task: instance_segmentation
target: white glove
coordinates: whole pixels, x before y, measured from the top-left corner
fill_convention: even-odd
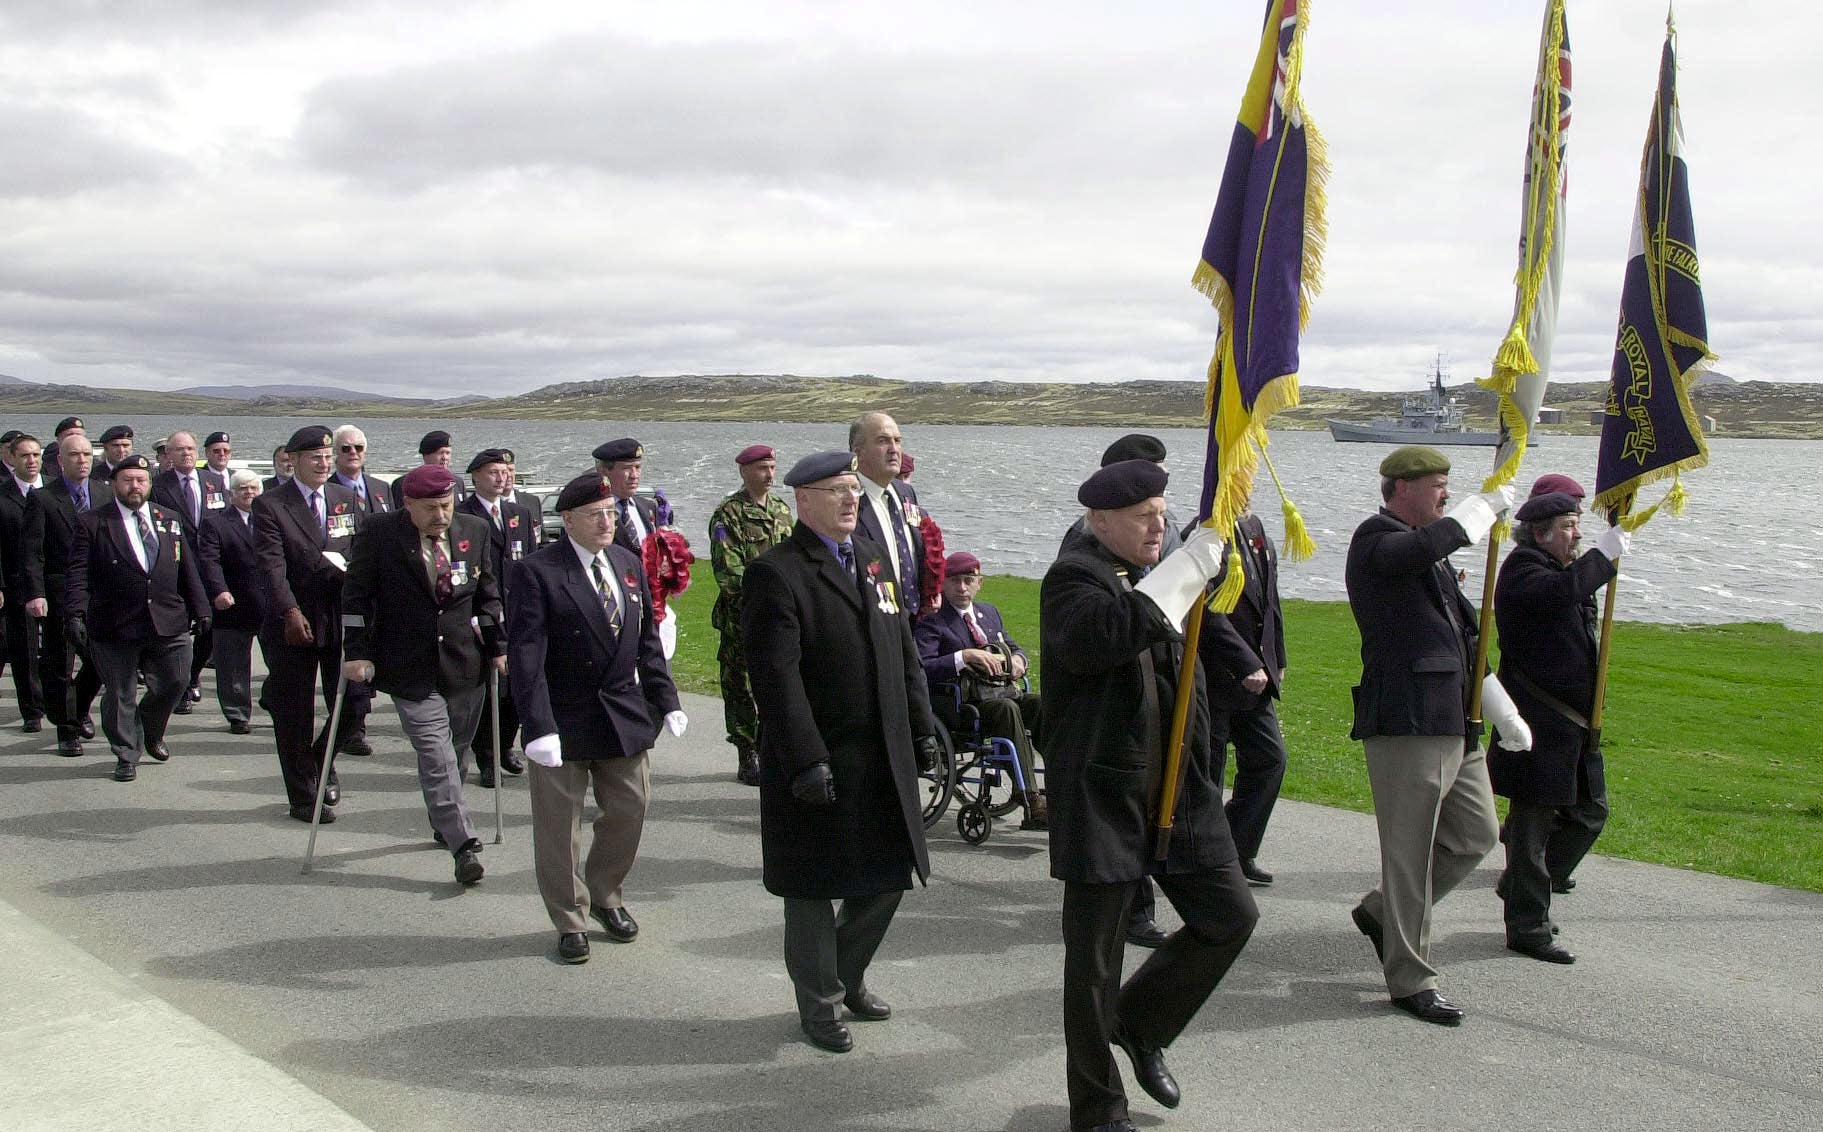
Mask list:
[[[1631,535],[1618,525],[1608,527],[1596,539],[1596,549],[1613,561],[1617,561],[1630,550]]]
[[[665,726],[674,737],[683,737],[688,724],[687,715],[679,709],[666,714],[663,721]]]
[[[1188,614],[1210,580],[1221,574],[1228,544],[1220,532],[1208,527],[1198,527],[1183,543],[1181,547],[1169,555],[1136,584],[1135,589],[1153,601],[1173,624],[1182,632]]]
[[[536,764],[551,769],[559,768],[562,764],[561,741],[556,731],[523,744],[524,755]]]
[[[1515,492],[1511,484],[1507,484],[1489,492],[1468,496],[1444,514],[1444,518],[1454,519],[1463,527],[1469,538],[1471,545],[1480,541],[1493,526],[1500,515],[1511,509]]]
[[[1495,726],[1499,735],[1498,746],[1510,751],[1529,751],[1534,743],[1531,729],[1519,712],[1515,704],[1494,673],[1489,672],[1482,685],[1482,713],[1485,720]]]

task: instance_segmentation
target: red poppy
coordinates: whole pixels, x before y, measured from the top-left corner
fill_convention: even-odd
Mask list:
[[[632,570],[628,570],[623,577],[623,583],[630,591],[636,589],[638,585],[637,576]]]
[[[878,560],[868,562],[866,569],[870,579],[877,579],[881,571],[881,567]]]
[[[457,548],[459,553],[466,553],[469,551],[471,544],[469,540],[464,539],[457,542]]]
[[[517,516],[510,516],[508,522],[509,528],[517,529],[520,524],[520,518]]]

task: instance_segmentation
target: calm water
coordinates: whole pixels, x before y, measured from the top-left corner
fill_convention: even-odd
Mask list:
[[[1798,630],[1823,631],[1823,533],[1814,511],[1823,491],[1823,442],[1715,439],[1711,444],[1711,465],[1686,478],[1692,502],[1681,520],[1662,514],[1640,531],[1624,564],[1617,617],[1658,622],[1778,621]],[[1117,429],[928,426],[900,422],[918,465],[912,483],[945,532],[947,546],[977,553],[990,571],[1040,577],[1054,554],[1059,537],[1076,516],[1075,486],[1095,465]],[[516,449],[523,479],[556,484],[590,467],[590,450],[603,440],[634,434],[645,445],[645,486],[663,488],[679,510],[684,531],[697,543],[716,500],[738,485],[731,455],[751,442],[779,447],[783,466],[810,450],[845,447],[846,425],[461,420],[381,420],[365,426],[374,470],[399,470],[416,463],[416,440],[432,427],[447,428],[455,437],[459,468],[474,450],[499,443]],[[1349,533],[1379,505],[1376,467],[1386,446],[1336,443],[1324,433],[1275,433],[1273,457],[1320,548],[1313,561],[1285,568],[1281,587],[1286,596],[1335,601],[1344,598],[1343,563]],[[128,418],[144,439],[181,427],[229,429],[240,455],[263,457],[308,418],[225,418],[203,425],[171,418]],[[1593,437],[1546,437],[1528,454],[1521,479],[1561,470],[1592,487],[1597,443]],[[1174,455],[1171,503],[1185,517],[1196,501],[1202,438],[1195,430],[1159,430]],[[1493,463],[1490,449],[1453,449],[1461,483],[1477,483]],[[1255,501],[1269,531],[1278,534],[1282,524],[1276,497],[1264,476]],[[1455,556],[1477,601],[1485,551]],[[32,417],[16,423],[47,436],[56,419]]]

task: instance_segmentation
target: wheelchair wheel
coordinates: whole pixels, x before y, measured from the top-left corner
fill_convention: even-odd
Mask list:
[[[937,767],[930,771],[919,773],[919,783],[923,793],[922,821],[926,831],[934,827],[946,811],[955,792],[957,774],[955,749],[946,729],[939,725],[937,733],[942,752]]]
[[[998,758],[990,762],[984,758],[978,764],[979,781],[976,796],[993,817],[1003,817],[1019,808],[1020,804],[1017,795],[1017,784],[1012,766]]]
[[[967,804],[958,811],[957,824],[959,833],[966,842],[977,845],[986,841],[992,833],[993,817],[980,802]]]

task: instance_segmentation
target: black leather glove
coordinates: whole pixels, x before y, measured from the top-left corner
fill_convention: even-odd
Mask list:
[[[193,624],[194,632],[199,635],[210,633],[212,628],[212,617],[208,616],[202,616],[194,619]]]
[[[74,617],[66,620],[65,633],[67,641],[79,652],[87,652],[89,642],[85,619]]]
[[[939,766],[942,758],[942,744],[935,735],[929,735],[916,739],[914,749],[918,767],[921,773],[931,772]]]
[[[807,805],[820,807],[832,805],[837,798],[832,774],[827,762],[819,762],[798,773],[791,782],[790,789],[794,798]]]

